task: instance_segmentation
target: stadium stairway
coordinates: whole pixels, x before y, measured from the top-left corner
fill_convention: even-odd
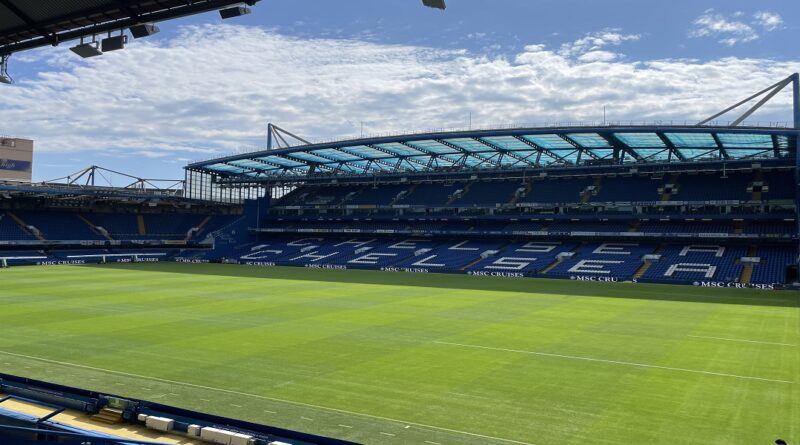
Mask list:
[[[412,184],[409,189],[408,189],[404,192],[400,192],[394,197],[390,203],[390,206],[396,205],[401,200],[405,199],[412,194],[415,190],[417,186],[417,184]]]
[[[749,284],[752,280],[753,273],[754,269],[753,263],[743,264],[743,269],[738,282],[742,284]],[[747,255],[749,257],[753,257],[757,256],[757,246],[751,246],[748,248]]]
[[[24,233],[29,234],[33,236],[40,241],[44,241],[45,239],[41,232],[33,226],[27,224],[20,218],[15,214],[11,212],[6,212],[6,214],[14,220],[19,226]]]
[[[642,264],[636,271],[633,276],[633,279],[636,280],[640,279],[647,271],[652,265],[653,261],[644,260]],[[660,244],[657,249],[652,254],[660,255],[663,251],[665,247],[665,244]]]
[[[123,411],[115,409],[109,408],[102,408],[99,412],[91,417],[92,420],[98,422],[111,425],[116,424],[122,423],[123,419]]]
[[[661,197],[661,201],[664,202],[670,201],[672,197],[671,189],[664,188]],[[671,184],[673,189],[677,190],[677,186],[678,174],[671,174],[669,180],[667,184]]]
[[[211,221],[212,217],[207,215],[199,224],[188,231],[186,237],[184,238],[184,242],[190,241],[192,237],[201,234],[206,225]]]
[[[545,275],[564,261],[563,258],[556,257],[553,262],[544,268],[538,273],[541,275]],[[577,253],[582,247],[586,245],[586,241],[579,244],[574,248],[569,252]]]
[[[762,201],[762,192],[760,187],[757,192],[754,186],[756,183],[763,184],[763,171],[759,170],[754,173],[754,181],[751,185],[751,201]]]
[[[508,203],[510,206],[514,206],[522,197],[527,196],[531,192],[532,188],[532,182],[524,182],[524,190],[520,192],[519,189],[513,193]]]
[[[486,258],[480,257],[472,261],[460,268],[461,271],[465,271],[469,270],[474,266],[483,261]],[[502,252],[508,247],[513,244],[511,241],[507,241],[495,249],[490,249],[498,252]]]
[[[146,236],[147,234],[146,227],[144,219],[144,215],[138,214],[137,217],[137,225],[138,235],[142,236]]]
[[[581,194],[581,203],[584,204],[588,203],[591,198],[599,193],[601,187],[602,177],[597,177],[594,182],[592,187],[587,187]]]
[[[78,214],[77,213],[77,217],[82,221],[95,233],[106,238],[106,239],[113,242],[113,239],[107,231],[101,230],[90,221],[82,215]]]
[[[458,193],[453,193],[448,200],[445,205],[448,206],[452,205],[456,201],[464,198],[469,192],[473,182],[468,182],[463,188],[458,191]]]

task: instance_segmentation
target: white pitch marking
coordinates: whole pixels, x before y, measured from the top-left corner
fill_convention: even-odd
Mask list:
[[[425,443],[432,445],[443,445],[440,443],[426,440]]]
[[[503,442],[521,445],[536,445],[529,442],[525,442],[464,431],[403,420],[328,407],[284,399],[270,397],[238,391],[155,377],[77,364],[10,352],[0,350],[1,354],[35,360],[64,366],[68,366],[130,377],[155,381],[166,383],[236,395],[251,397],[259,399],[295,405],[373,419],[415,426],[425,429],[442,431]]]
[[[239,408],[240,408],[244,407],[242,405],[232,404],[231,405],[231,406]]]
[[[729,338],[706,336],[688,335],[688,337],[695,338],[699,338],[721,340],[725,341],[738,342],[753,343],[757,344],[774,345],[783,346],[796,347],[796,344],[792,344],[776,342],[761,341]]]
[[[264,410],[264,412],[272,414],[277,414],[277,412],[269,410]]]
[[[769,382],[778,383],[793,384],[794,382],[790,381],[749,376],[744,376],[707,371],[695,370],[683,368],[669,367],[654,365],[620,361],[568,355],[502,348],[447,342],[435,341],[432,343],[447,345],[478,349],[517,353],[558,358],[615,364],[635,367],[659,369],[719,376],[751,380],[765,381]]]
[[[379,433],[383,435],[395,437],[397,435],[390,433],[385,432],[381,432]]]
[[[305,417],[301,417],[301,419],[310,421],[314,421],[313,420],[312,418]]]
[[[341,424],[337,425],[344,428],[352,429],[350,428],[354,428],[352,426]]]

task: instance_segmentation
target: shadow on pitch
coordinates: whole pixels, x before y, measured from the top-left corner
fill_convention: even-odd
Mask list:
[[[391,286],[406,286],[498,292],[518,292],[536,294],[652,300],[787,307],[800,307],[800,291],[771,291],[755,289],[707,288],[693,286],[640,283],[605,283],[576,281],[557,279],[480,277],[458,274],[384,272],[372,270],[353,270],[313,269],[301,267],[263,267],[223,264],[141,263],[88,264],[75,267],[133,270],[153,272],[259,279],[278,279]]]

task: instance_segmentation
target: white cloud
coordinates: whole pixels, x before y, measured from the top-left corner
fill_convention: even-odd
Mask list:
[[[731,46],[741,42],[747,42],[755,40],[759,38],[758,33],[749,25],[741,21],[728,19],[722,14],[714,13],[713,10],[707,10],[704,14],[700,16],[693,22],[694,28],[690,33],[690,37],[712,37],[719,38],[718,42]],[[734,17],[739,17],[735,13]]]
[[[760,28],[765,32],[771,32],[779,28],[783,24],[783,19],[779,14],[766,11],[759,11],[752,15],[753,19],[749,24],[742,20],[745,15],[741,10],[731,14],[731,19],[720,13],[716,13],[713,9],[708,9],[693,22],[694,27],[689,33],[689,37],[706,37],[717,38],[719,43],[731,46],[741,43],[754,41],[761,37],[756,28]]]
[[[185,27],[177,37],[167,41],[133,42],[127,49],[84,61],[61,47],[26,54],[52,67],[33,78],[18,79],[19,85],[3,88],[0,110],[0,133],[36,139],[38,151],[105,154],[113,156],[147,156],[161,163],[161,152],[176,158],[206,158],[246,146],[263,146],[266,123],[270,121],[308,138],[358,135],[360,121],[366,122],[365,132],[464,126],[471,111],[474,122],[493,123],[598,120],[607,104],[610,119],[659,119],[698,120],[799,69],[798,61],[728,58],[703,62],[691,60],[655,60],[627,61],[604,49],[636,38],[615,32],[605,32],[571,43],[567,50],[532,44],[512,58],[478,56],[459,49],[455,51],[348,40],[291,38],[258,28],[224,25]],[[766,106],[762,117],[787,121],[788,98],[780,95],[777,103]]]
[[[783,24],[783,20],[781,16],[776,13],[772,13],[768,11],[759,11],[754,14],[755,23],[763,28],[767,31],[772,31],[778,28]]]
[[[625,42],[639,40],[641,36],[634,34],[622,34],[620,29],[611,28],[598,32],[588,33],[583,37],[573,42],[563,44],[558,53],[564,56],[579,56],[593,52],[597,52],[608,46],[618,46]],[[611,54],[608,50],[602,53]]]

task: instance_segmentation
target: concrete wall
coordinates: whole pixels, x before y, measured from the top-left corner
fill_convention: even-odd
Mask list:
[[[24,139],[4,138],[0,137],[0,181],[8,181],[31,182],[32,177],[33,155],[33,141]]]

